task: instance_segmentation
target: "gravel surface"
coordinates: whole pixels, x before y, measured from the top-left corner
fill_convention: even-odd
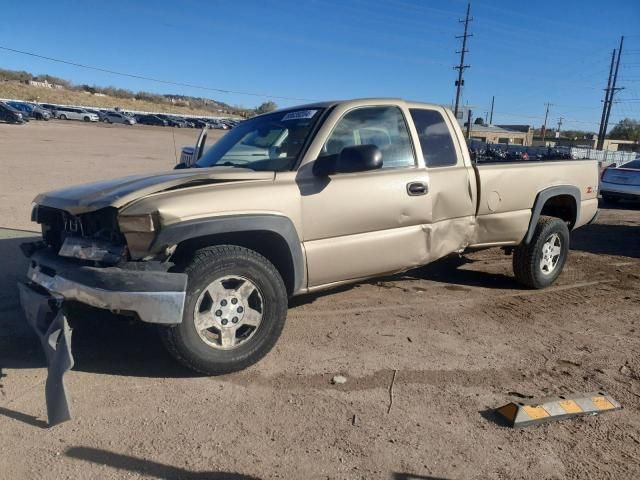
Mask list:
[[[74,420],[46,429],[43,388],[46,372],[41,351],[19,312],[15,282],[27,268],[17,247],[28,236],[30,201],[37,192],[78,182],[168,168],[175,163],[170,129],[34,122],[24,127],[0,125],[1,199],[0,261],[4,271],[0,283],[0,478],[51,479],[76,478],[251,479],[327,479],[640,479],[640,207],[626,204],[603,209],[598,223],[572,233],[572,253],[558,283],[543,291],[524,290],[512,280],[511,258],[494,249],[446,260],[408,273],[291,300],[288,323],[276,348],[259,364],[243,372],[214,378],[196,376],[176,365],[159,344],[154,328],[98,312],[73,324],[76,367],[65,377],[73,399]],[[515,430],[497,424],[490,410],[514,399],[606,390],[625,407],[620,411]],[[196,130],[176,131],[177,147],[194,141]]]

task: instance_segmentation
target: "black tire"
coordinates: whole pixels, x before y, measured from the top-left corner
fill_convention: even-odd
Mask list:
[[[561,273],[568,256],[570,239],[567,224],[561,219],[554,217],[542,216],[538,221],[531,241],[528,245],[522,244],[515,248],[513,256],[513,269],[517,281],[530,288],[541,289],[551,285]],[[560,253],[554,268],[548,273],[544,272],[540,264],[543,259],[543,248],[546,242],[553,234],[557,234],[560,242]]]
[[[86,115],[83,119],[85,122],[89,122],[90,120],[91,119],[87,116]]]
[[[234,245],[223,245],[199,249],[186,265],[178,270],[188,274],[188,286],[182,323],[168,327],[160,327],[160,335],[166,348],[180,363],[197,372],[209,375],[219,375],[241,370],[257,362],[271,350],[281,334],[286,318],[288,306],[288,295],[283,281],[277,269],[266,258],[254,251]],[[262,320],[252,337],[230,350],[220,350],[209,345],[199,336],[194,323],[194,314],[198,299],[203,290],[215,280],[230,275],[238,275],[251,280],[261,293],[263,301],[262,310]]]
[[[67,118],[65,114],[60,114],[59,117],[60,120],[67,120]]]
[[[615,204],[619,203],[620,199],[616,197],[608,195],[603,194],[603,196],[602,196],[605,203],[614,204]]]

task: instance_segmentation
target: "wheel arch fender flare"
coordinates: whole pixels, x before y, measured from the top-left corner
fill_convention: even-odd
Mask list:
[[[572,185],[559,185],[547,188],[539,192],[536,197],[532,210],[532,213],[527,231],[523,243],[528,245],[532,241],[536,226],[541,215],[544,207],[548,200],[560,196],[569,196],[573,198],[575,202],[575,220],[570,224],[570,230],[580,217],[581,195],[580,190],[576,187]]]
[[[274,214],[246,214],[242,215],[214,216],[180,222],[160,229],[149,250],[156,253],[171,245],[177,245],[189,240],[218,235],[248,233],[262,231],[277,235],[286,243],[288,252],[291,258],[293,279],[291,293],[295,294],[300,292],[305,287],[306,269],[306,261],[301,242],[293,222],[286,216]]]

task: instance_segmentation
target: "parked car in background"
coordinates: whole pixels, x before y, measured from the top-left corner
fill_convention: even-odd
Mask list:
[[[70,107],[58,107],[57,112],[57,118],[64,120],[79,120],[87,122],[98,122],[99,118],[97,114],[88,111],[82,108]]]
[[[187,121],[193,123],[194,127],[197,128],[209,128],[210,126],[209,122],[207,120],[198,118],[187,118]]]
[[[103,121],[105,117],[105,112],[104,110],[92,109],[84,109],[88,112],[96,114],[98,117],[99,121]]]
[[[169,124],[166,120],[159,117],[155,115],[139,115],[136,117],[137,123],[145,125],[167,126]]]
[[[108,123],[115,123],[129,125],[134,125],[137,121],[132,117],[120,112],[109,111],[104,114],[103,122]]]
[[[24,123],[28,121],[21,112],[9,105],[3,102],[0,102],[0,121],[13,124],[20,124]]]
[[[52,118],[57,118],[57,112],[58,108],[61,108],[57,105],[44,103],[40,103],[39,106],[47,110],[52,113],[51,114]]]
[[[189,125],[183,120],[177,117],[173,117],[169,115],[163,114],[158,114],[157,116],[167,121],[168,125],[168,126],[180,128],[185,128]]]
[[[622,199],[633,200],[637,201],[640,200],[640,158],[623,164],[618,167],[612,166],[605,169],[602,174],[600,184],[600,192],[603,198],[606,202],[615,203]]]
[[[38,120],[43,120],[48,121],[52,116],[51,112],[46,109],[41,107],[37,105],[26,102],[7,102],[7,104],[19,111],[26,117],[31,118]]]
[[[217,120],[213,120],[211,124],[211,128],[215,129],[219,129],[228,130],[229,128],[229,126],[222,122],[216,119]]]

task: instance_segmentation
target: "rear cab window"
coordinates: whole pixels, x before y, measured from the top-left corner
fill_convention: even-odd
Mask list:
[[[458,161],[458,157],[450,131],[446,122],[443,116],[439,111],[419,108],[411,108],[410,112],[417,131],[426,167],[430,168],[452,166],[457,165]]]

